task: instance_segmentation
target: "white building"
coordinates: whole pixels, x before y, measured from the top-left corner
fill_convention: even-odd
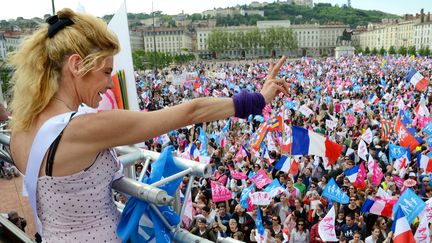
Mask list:
[[[432,22],[428,21],[428,22],[419,23],[414,25],[414,32],[413,36],[414,40],[414,44],[416,48],[416,50],[420,50],[418,49],[423,48],[429,47],[429,49],[432,49]]]
[[[0,59],[5,59],[6,57],[7,50],[6,47],[6,40],[4,36],[5,35],[0,35]]]
[[[264,11],[262,10],[250,10],[240,9],[240,14],[243,16],[258,15],[264,17]]]
[[[392,46],[397,49],[402,46],[408,47],[414,45],[414,25],[416,24],[416,20],[410,20],[408,21],[403,21],[398,23],[386,24],[369,24],[366,31],[359,34],[358,38],[359,40],[359,46],[364,50],[367,46],[371,50],[375,48],[379,50],[382,47],[387,50]]]
[[[229,15],[232,16],[238,14],[240,14],[240,10],[235,8],[216,8],[218,9],[207,10],[202,12],[202,15],[207,17],[208,16],[213,17],[220,16],[225,17]]]
[[[291,25],[290,20],[275,20],[271,21],[257,21],[257,27],[260,29],[264,29],[273,27],[277,28],[276,27],[288,28],[292,26]]]
[[[129,32],[130,36],[130,40],[131,48],[132,52],[138,49],[144,49],[144,40],[143,31],[137,30],[132,30],[130,31]]]
[[[143,31],[144,43],[144,51],[155,51],[169,53],[174,54],[178,54],[185,50],[191,51],[193,46],[192,43],[192,36],[190,32],[185,29],[179,28],[155,28],[155,31],[153,33],[152,27]],[[157,44],[154,47],[154,41]]]
[[[312,9],[313,5],[313,0],[292,0],[289,2],[291,2],[297,5],[301,5],[309,7],[311,7]]]

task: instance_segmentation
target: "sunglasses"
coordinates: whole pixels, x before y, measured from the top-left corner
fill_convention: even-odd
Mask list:
[[[304,226],[304,224],[298,224],[298,226]]]

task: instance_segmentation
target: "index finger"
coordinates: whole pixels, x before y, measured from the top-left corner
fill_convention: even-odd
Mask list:
[[[283,55],[279,60],[277,64],[273,68],[270,72],[269,74],[269,78],[270,78],[274,79],[279,71],[281,66],[285,63],[286,59],[285,55],[284,57]]]

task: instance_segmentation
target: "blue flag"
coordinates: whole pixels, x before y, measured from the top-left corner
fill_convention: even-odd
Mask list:
[[[173,242],[172,241],[169,230],[165,226],[159,218],[153,211],[147,203],[134,197],[130,197],[124,209],[119,223],[117,227],[117,232],[123,242],[130,242],[134,243],[155,241],[157,243]],[[152,171],[149,177],[143,178],[143,183],[151,184],[162,179],[182,171],[182,169],[178,168],[174,162],[174,159],[172,155],[174,148],[173,146],[167,146],[162,152],[158,160],[152,164]],[[180,218],[170,206],[163,206],[158,208],[160,212],[171,225],[176,225],[180,222]],[[165,190],[170,196],[174,195],[176,190],[184,177],[180,177],[159,187],[161,189]]]
[[[198,139],[201,142],[200,155],[207,156],[208,156],[208,152],[207,148],[208,140],[205,130],[201,127],[200,128],[200,133]]]
[[[263,242],[264,240],[264,236],[265,230],[262,221],[262,217],[260,207],[258,207],[256,221],[255,220],[258,235],[256,235],[260,238],[260,242]]]
[[[393,144],[389,144],[389,160],[392,161],[394,159],[398,159],[400,158],[407,153],[407,149],[405,147],[399,146]]]
[[[418,196],[416,194],[411,188],[409,188],[405,190],[405,191],[394,206],[393,209],[393,215],[395,215],[399,207],[400,207],[403,212],[407,218],[408,222],[412,223],[419,213],[423,211],[426,206],[426,203]]]
[[[424,133],[425,133],[430,136],[432,135],[432,122],[428,123],[423,129]]]
[[[336,183],[333,177],[331,179],[327,185],[326,186],[322,194],[322,195],[331,200],[333,200],[342,204],[348,204],[349,202],[349,198],[346,194],[346,193],[342,191]]]
[[[247,209],[248,207],[248,200],[250,192],[254,189],[255,184],[253,182],[249,187],[242,191],[240,198],[240,204],[243,208]]]
[[[274,179],[271,183],[267,185],[265,189],[262,191],[266,192],[270,192],[275,189],[280,187],[281,189],[282,187],[283,186],[279,183],[278,179]]]

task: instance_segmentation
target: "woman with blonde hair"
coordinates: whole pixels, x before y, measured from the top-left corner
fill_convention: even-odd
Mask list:
[[[250,114],[260,114],[263,107],[281,92],[288,94],[288,86],[284,79],[277,79],[276,75],[286,58],[281,58],[277,64],[270,63],[268,77],[260,93],[248,93],[244,91],[229,98],[200,98],[158,111],[144,113],[121,110],[96,112],[102,94],[113,86],[111,75],[113,68],[113,57],[119,50],[119,43],[115,34],[109,31],[105,22],[88,14],[77,13],[69,9],[62,9],[25,40],[22,45],[10,58],[10,64],[14,67],[13,84],[11,149],[13,158],[19,170],[26,173],[24,181],[35,219],[36,227],[44,242],[85,242],[89,241],[104,242],[120,242],[115,230],[120,216],[111,197],[111,183],[122,176],[121,167],[111,148],[121,145],[135,144],[187,125],[221,119],[231,116],[245,118]]]

